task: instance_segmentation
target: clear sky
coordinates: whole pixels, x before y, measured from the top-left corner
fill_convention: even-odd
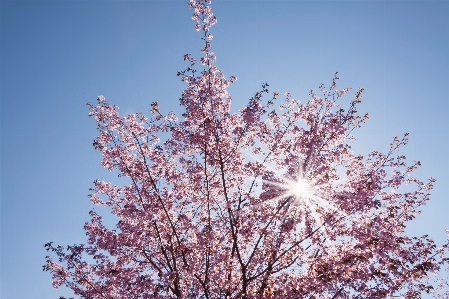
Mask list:
[[[85,242],[83,225],[92,206],[87,197],[95,179],[116,180],[99,165],[100,154],[91,147],[96,134],[95,122],[87,117],[87,102],[94,102],[98,95],[104,95],[109,102],[118,105],[122,114],[140,111],[149,114],[151,101],[159,101],[162,111],[180,113],[178,101],[184,86],[175,73],[185,68],[182,54],[191,53],[198,58],[201,46],[200,33],[196,33],[186,1],[1,1],[1,298],[57,298],[70,292],[52,289],[50,274],[42,271],[46,253],[43,246],[48,241],[64,245]],[[372,150],[386,151],[393,136],[410,132],[410,142],[403,151],[409,160],[421,160],[423,165],[417,175],[423,179],[432,176],[437,178],[432,198],[420,217],[410,224],[409,233],[417,235],[428,233],[440,244],[445,238],[444,230],[449,228],[449,157],[449,103],[447,90],[449,79],[449,1],[213,1],[213,7],[219,21],[212,29],[213,38],[212,49],[217,55],[217,64],[227,76],[234,75],[239,79],[229,90],[234,99],[233,110],[241,108],[263,82],[268,82],[273,91],[291,92],[295,99],[307,100],[309,89],[316,89],[320,83],[329,83],[335,71],[340,71],[340,87],[366,88],[361,111],[370,113],[372,119],[357,132],[353,148],[357,153],[365,154]]]

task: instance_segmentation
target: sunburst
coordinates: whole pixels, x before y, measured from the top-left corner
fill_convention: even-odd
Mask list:
[[[307,176],[301,169],[297,174],[292,177],[284,175],[280,177],[279,182],[265,182],[276,187],[280,192],[272,199],[273,201],[288,200],[287,208],[289,209],[291,204],[298,207],[303,211],[311,214],[317,223],[321,223],[321,220],[317,212],[320,208],[327,207],[330,205],[327,200],[320,197],[317,190],[318,186],[311,180]]]
[[[287,207],[287,212],[293,204],[302,211],[312,216],[316,223],[316,224],[321,225],[323,212],[332,212],[340,214],[343,213],[326,198],[322,195],[320,190],[322,185],[328,183],[322,183],[323,175],[313,176],[311,172],[304,168],[303,164],[301,162],[298,170],[294,175],[281,174],[277,176],[279,178],[275,181],[262,181],[265,183],[275,187],[276,191],[270,199],[260,204],[264,204],[274,203],[287,200],[286,209]],[[274,169],[274,167],[268,166],[268,170],[274,173],[279,173],[279,169]],[[285,213],[285,217],[287,217],[289,213]],[[253,158],[257,159],[254,155]]]
[[[295,198],[295,200],[300,201],[311,198],[315,197],[316,190],[312,183],[301,175],[298,175],[296,179],[288,179],[284,178],[283,180],[285,183],[281,185],[286,191],[284,196],[291,197]]]

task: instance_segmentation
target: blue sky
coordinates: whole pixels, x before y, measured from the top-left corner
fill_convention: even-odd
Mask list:
[[[162,111],[180,113],[178,101],[184,85],[175,74],[186,66],[182,59],[184,54],[191,53],[198,58],[201,43],[185,1],[1,1],[1,279],[1,298],[57,298],[70,292],[52,289],[50,274],[41,271],[46,253],[42,244],[51,241],[63,245],[85,242],[83,227],[92,206],[87,197],[95,179],[115,180],[114,176],[99,166],[100,156],[91,146],[96,134],[95,122],[87,117],[87,102],[94,102],[98,95],[104,95],[109,102],[118,105],[122,114],[140,111],[148,114],[151,101],[159,101]],[[447,194],[449,183],[449,102],[447,93],[449,60],[449,1],[214,1],[213,7],[219,21],[212,29],[213,38],[212,49],[217,55],[217,64],[227,76],[236,75],[239,81],[228,89],[234,99],[233,110],[241,108],[263,82],[268,82],[273,91],[291,92],[294,98],[308,100],[308,90],[315,89],[321,83],[329,83],[335,71],[340,71],[340,87],[366,88],[361,111],[370,113],[371,120],[355,133],[354,152],[365,154],[374,149],[386,151],[393,136],[410,132],[410,142],[403,152],[409,160],[421,160],[423,164],[417,175],[423,179],[432,176],[437,178],[431,201],[420,216],[410,225],[409,232],[416,235],[428,233],[440,244],[445,238],[444,230],[449,228],[449,202]]]

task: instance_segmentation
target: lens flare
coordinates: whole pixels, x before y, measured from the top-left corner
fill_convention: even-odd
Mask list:
[[[273,188],[268,187],[260,192],[265,192],[266,198],[264,201],[254,205],[252,205],[252,209],[256,209],[260,206],[265,205],[272,205],[281,202],[285,203],[284,219],[290,216],[290,212],[295,213],[299,211],[309,214],[315,221],[316,225],[321,225],[323,222],[322,216],[327,213],[336,213],[344,216],[344,212],[334,205],[332,200],[328,196],[325,191],[328,184],[339,184],[346,179],[335,181],[328,181],[328,174],[313,174],[300,162],[296,173],[292,174],[279,174],[280,170],[275,165],[265,164],[267,170],[272,174],[270,176],[277,179],[263,180],[259,177],[254,179],[253,183],[256,181],[260,181],[269,186],[270,184]],[[265,161],[252,154],[247,152],[246,155],[263,164]]]
[[[328,212],[341,213],[328,199],[322,197],[320,193],[320,186],[315,183],[320,180],[320,176],[314,178],[310,180],[306,172],[300,169],[294,177],[290,176],[284,176],[280,178],[280,182],[266,182],[271,185],[272,185],[281,190],[279,194],[271,199],[271,201],[275,201],[289,199],[289,202],[287,210],[290,210],[291,205],[311,215],[318,226],[322,224],[322,220],[321,218],[323,214]],[[288,213],[287,212],[285,216],[286,218]]]
[[[287,191],[288,195],[286,196],[291,196],[298,200],[311,198],[315,196],[315,190],[308,180],[302,177],[299,177],[295,180],[284,179],[286,183]]]

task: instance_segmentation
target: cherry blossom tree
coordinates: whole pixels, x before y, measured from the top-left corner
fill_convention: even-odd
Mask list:
[[[52,273],[54,287],[65,285],[82,298],[382,298],[398,297],[419,298],[423,292],[433,292],[432,273],[444,266],[447,244],[439,249],[428,236],[412,237],[405,233],[406,224],[416,216],[429,197],[434,179],[423,182],[412,176],[421,162],[407,163],[404,156],[395,154],[407,141],[407,135],[395,137],[388,152],[373,151],[366,157],[354,154],[349,146],[353,130],[360,127],[369,117],[358,112],[364,88],[357,90],[345,109],[343,98],[351,89],[337,89],[338,73],[327,87],[320,85],[318,94],[311,90],[309,100],[302,103],[286,92],[284,99],[276,92],[269,93],[267,82],[238,113],[230,113],[231,98],[226,88],[237,79],[233,76],[227,78],[215,65],[215,55],[211,50],[211,27],[216,21],[208,0],[190,0],[196,30],[203,32],[202,67],[198,70],[192,54],[184,55],[189,67],[177,74],[187,84],[179,103],[185,110],[180,121],[173,112],[163,115],[157,102],[152,103],[149,119],[140,113],[120,117],[116,106],[110,105],[101,95],[95,104],[89,104],[90,116],[96,120],[99,132],[93,146],[102,153],[101,165],[130,181],[121,187],[97,179],[90,198],[93,204],[108,207],[119,220],[115,228],[107,228],[94,210],[90,211],[91,221],[84,226],[88,239],[86,244],[63,247],[49,243],[45,245],[50,254],[43,269]]]

